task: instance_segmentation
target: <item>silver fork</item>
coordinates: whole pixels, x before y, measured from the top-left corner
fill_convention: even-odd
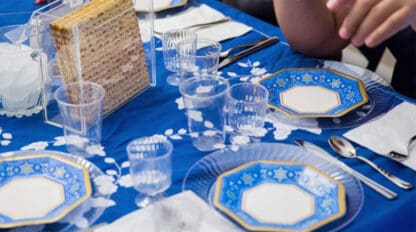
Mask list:
[[[190,25],[182,28],[177,28],[180,30],[186,30],[196,28],[200,29],[203,28],[209,27],[213,25],[219,24],[233,20],[229,17],[226,17],[216,20],[204,23]],[[158,35],[162,35],[163,33],[164,32],[154,30],[154,33]]]

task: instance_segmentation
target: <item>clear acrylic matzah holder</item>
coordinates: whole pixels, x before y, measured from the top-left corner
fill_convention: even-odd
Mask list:
[[[59,19],[91,1],[87,0],[77,0],[73,1],[63,0],[57,0],[35,11],[29,23],[35,35],[31,40],[31,47],[35,48],[46,55],[46,59],[40,59],[40,67],[47,67],[48,72],[42,74],[43,87],[43,101],[45,122],[57,126],[62,126],[59,110],[53,95],[54,91],[64,83],[75,81],[91,81],[102,85],[106,90],[106,97],[104,117],[114,111],[149,87],[156,85],[156,65],[153,30],[154,17],[152,0],[135,0],[138,1],[145,1],[148,6],[148,11],[135,13],[135,19],[139,21],[139,31],[132,27],[132,23],[124,23],[124,18],[132,18],[131,8],[116,9],[110,8],[111,13],[96,20],[85,20],[78,24],[71,25],[73,18],[62,20],[60,25],[68,25],[69,34],[59,34],[55,30],[51,30],[51,26]],[[137,38],[141,39],[138,47]],[[111,65],[112,69],[105,69]]]

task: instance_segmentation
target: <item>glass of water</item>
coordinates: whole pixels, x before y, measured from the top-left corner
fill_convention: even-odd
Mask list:
[[[134,200],[139,207],[145,207],[163,197],[163,193],[171,184],[171,176],[172,172],[171,155],[174,146],[171,143],[166,137],[159,135],[138,138],[130,142],[127,146],[127,152],[130,165],[130,173],[134,187],[139,193]]]

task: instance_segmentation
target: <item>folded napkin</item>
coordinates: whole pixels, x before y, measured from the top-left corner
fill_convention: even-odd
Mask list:
[[[131,232],[137,231],[156,232],[198,232],[226,232],[243,231],[234,224],[223,217],[200,198],[191,191],[185,191],[151,205],[144,209],[138,210],[126,215],[114,222],[108,225],[102,226],[94,230],[96,232],[112,232],[116,231]]]
[[[168,16],[164,18],[159,18],[154,21],[154,30],[157,32],[163,32],[174,29],[181,29],[193,25],[215,21],[221,19],[225,17],[222,13],[208,6],[208,5],[203,4],[197,7],[191,7],[186,10],[173,15]],[[240,36],[250,31],[252,28],[242,23],[231,21],[222,23],[203,28],[195,28],[198,37],[210,39],[217,41],[222,41],[231,38],[235,37]]]
[[[391,151],[395,151],[404,154],[408,154],[407,146],[410,140],[416,133],[416,105],[407,102],[403,102],[395,107],[383,116],[379,118],[349,131],[344,134],[345,137],[379,154],[384,155],[388,154]],[[410,155],[407,159],[402,161],[403,164],[415,170],[416,170],[416,155]]]

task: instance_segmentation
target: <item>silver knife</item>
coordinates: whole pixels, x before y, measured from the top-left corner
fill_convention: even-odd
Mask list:
[[[220,62],[218,67],[219,69],[224,67],[236,61],[237,60],[242,58],[263,48],[267,47],[280,41],[281,40],[277,37],[271,37],[253,46],[238,53],[233,56],[226,58]]]
[[[358,179],[372,189],[387,198],[391,200],[397,198],[397,194],[389,189],[381,185],[369,178],[365,176],[348,166],[331,155],[326,151],[320,147],[312,143],[306,141],[300,140],[295,140],[295,143],[300,146],[301,146],[307,150],[312,152],[322,159],[340,168],[346,172]]]

